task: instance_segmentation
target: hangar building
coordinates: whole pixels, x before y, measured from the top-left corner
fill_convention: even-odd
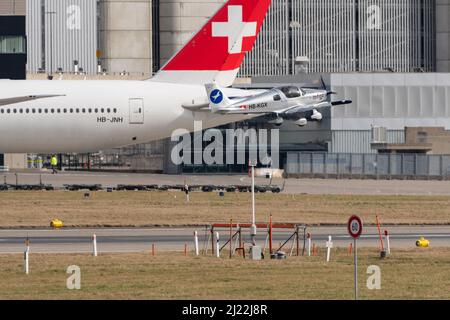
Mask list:
[[[448,89],[450,66],[450,2],[443,0],[274,0],[253,51],[248,54],[242,67],[237,86],[268,87],[283,84],[310,84],[322,76],[329,88],[354,101],[353,105],[334,109],[322,123],[312,123],[303,129],[287,122],[280,127],[280,147],[285,167],[289,153],[304,152],[366,154],[376,154],[379,149],[372,148],[373,128],[382,127],[384,143],[404,143],[406,126],[443,127],[448,130]],[[79,73],[87,77],[111,76],[148,78],[160,68],[225,1],[219,0],[11,0],[17,7],[26,2],[28,58],[27,70],[29,77],[56,72],[68,76]],[[189,168],[173,168],[168,159],[170,144],[166,140],[120,150],[104,151],[105,157],[115,154],[128,158],[136,169],[162,171],[192,170]],[[251,124],[261,128],[271,127],[263,121],[256,121]]]

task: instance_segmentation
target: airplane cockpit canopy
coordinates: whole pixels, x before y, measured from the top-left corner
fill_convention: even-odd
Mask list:
[[[289,98],[295,98],[300,97],[303,95],[303,91],[299,88],[295,86],[286,86],[282,87],[279,87],[278,89],[283,92],[286,97]]]

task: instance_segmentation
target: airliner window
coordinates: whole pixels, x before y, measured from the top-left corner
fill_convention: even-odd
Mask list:
[[[298,87],[292,86],[288,86],[284,87],[281,87],[280,90],[284,93],[287,98],[296,98],[301,96],[301,93]]]
[[[44,112],[47,113],[48,113],[48,109],[44,109]]]
[[[115,107],[113,110],[114,113],[117,113],[117,109]]]
[[[109,107],[107,110],[107,113],[111,113],[109,112],[111,111]]]
[[[96,107],[95,112],[96,113],[98,113],[98,109]]]
[[[15,109],[13,109],[13,113],[17,113],[17,110]]]
[[[4,111],[3,108],[2,110],[1,108],[0,111],[3,115]]]
[[[70,113],[73,113],[73,109],[71,107],[70,109]]]
[[[51,113],[54,113],[56,111],[53,109],[51,109]]]
[[[32,111],[33,114],[37,111],[33,108]]]
[[[76,108],[76,113],[79,113],[80,111],[80,109],[78,108]]]
[[[19,109],[19,112],[22,113],[23,113],[23,109]]]
[[[92,109],[90,107],[88,110],[89,113],[92,113]]]
[[[86,109],[84,107],[82,110],[82,113],[85,113],[86,111]]]
[[[10,109],[7,109],[7,113],[9,114],[10,113]]]
[[[26,109],[26,113],[28,114],[29,113],[29,109]]]
[[[42,113],[42,109],[38,109],[38,112],[41,113]]]
[[[104,108],[102,108],[101,111],[101,113],[104,113]]]

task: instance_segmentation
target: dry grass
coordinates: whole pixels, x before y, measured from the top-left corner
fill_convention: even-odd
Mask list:
[[[161,225],[191,225],[233,220],[247,223],[251,207],[250,194],[230,193],[221,198],[215,193],[192,193],[190,203],[186,203],[183,192],[116,192],[112,193],[100,192],[93,193],[91,199],[84,199],[84,192],[0,192],[0,227],[47,227],[51,219],[60,218],[66,226],[138,226]],[[373,223],[375,214],[380,214],[383,224],[450,224],[450,196],[405,196],[297,195],[275,194],[257,194],[257,218],[264,223],[272,213],[275,221],[314,224],[344,224],[350,214],[358,214],[368,223]]]
[[[322,252],[319,257],[290,257],[286,260],[265,260],[258,262],[246,260],[236,257],[231,260],[224,258],[184,256],[180,253],[167,253],[154,257],[147,253],[129,254],[105,254],[95,258],[89,255],[64,255],[30,254],[30,268],[31,272],[28,276],[23,273],[22,255],[14,254],[0,255],[0,299],[231,299],[353,299],[353,259],[345,250],[334,250],[332,256],[332,262],[326,263]],[[384,260],[379,259],[375,250],[359,249],[360,299],[450,299],[450,271],[448,267],[450,263],[450,249],[433,248],[395,251],[392,256]],[[75,264],[81,268],[81,290],[66,290],[66,267]],[[367,290],[366,285],[367,277],[366,270],[369,265],[378,265],[381,269],[381,290]]]

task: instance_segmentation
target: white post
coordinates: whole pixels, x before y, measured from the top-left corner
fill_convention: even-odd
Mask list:
[[[27,275],[29,274],[29,248],[28,246],[24,253],[24,270]]]
[[[308,238],[308,256],[311,256],[311,244],[312,240],[311,239],[311,235],[309,235]]]
[[[387,248],[387,253],[389,254],[391,253],[390,248],[390,242],[389,235],[387,230],[385,230],[385,240]]]
[[[326,241],[327,253],[327,262],[329,262],[330,258],[331,248],[333,247],[332,236],[329,236],[328,239],[327,243]]]
[[[93,236],[93,256],[95,256],[96,258],[97,254],[97,241],[95,233]]]
[[[219,238],[219,234],[220,233],[216,232],[216,255],[219,259],[220,255],[220,251]]]
[[[195,252],[196,256],[200,255],[199,254],[199,250],[198,235],[197,231],[194,231],[194,236]]]
[[[255,165],[252,161],[250,164],[251,166],[252,186],[252,218],[251,235],[252,243],[254,247],[256,244],[256,237],[257,229],[256,225],[255,208],[255,175],[254,171]]]

